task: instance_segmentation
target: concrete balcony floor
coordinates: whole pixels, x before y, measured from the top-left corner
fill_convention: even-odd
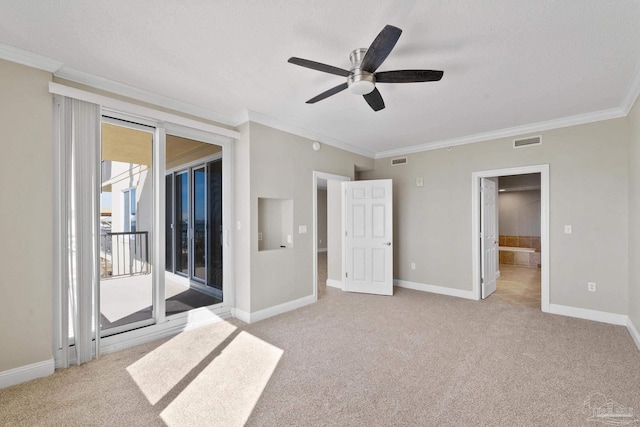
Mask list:
[[[100,297],[101,329],[103,330],[135,322],[152,318],[152,301],[153,295],[151,274],[126,276],[100,280]],[[201,307],[221,303],[220,299],[189,287],[188,280],[165,272],[165,289],[166,315],[168,316]]]

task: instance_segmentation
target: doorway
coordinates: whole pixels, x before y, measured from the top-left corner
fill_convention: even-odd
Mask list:
[[[344,265],[342,253],[342,237],[344,233],[342,213],[343,195],[341,189],[341,182],[350,181],[349,177],[314,171],[313,177],[313,291],[315,300],[322,298],[328,287],[343,289]]]
[[[499,247],[497,288],[495,293],[488,297],[492,300],[500,301],[512,304],[537,308],[541,306],[541,273],[540,204],[540,173],[504,176],[498,178],[498,227]]]
[[[527,265],[539,263],[540,301],[539,305],[542,311],[549,312],[549,165],[539,165],[523,167],[476,172],[472,173],[472,245],[473,291],[478,301],[490,295],[491,291],[486,289],[485,284],[494,279],[505,281],[521,280],[531,287],[537,278],[534,269],[527,271],[519,269],[515,264],[516,256],[519,264],[523,265],[527,257]],[[517,236],[503,234],[501,230],[495,233],[495,240],[488,243],[482,234],[486,226],[482,221],[488,217],[483,215],[483,209],[490,205],[482,202],[486,199],[482,195],[483,183],[489,179],[498,184],[495,193],[499,194],[500,180],[507,181],[524,182],[527,175],[539,177],[539,245],[531,239],[538,236],[523,235],[523,242],[521,246]],[[489,260],[486,255],[491,244],[495,245],[496,253],[500,246],[510,248],[499,252],[513,252],[513,254],[501,255]],[[495,205],[495,230],[499,230],[498,201]],[[497,274],[493,277],[484,277],[487,271],[491,272],[492,267]],[[539,262],[537,256],[529,256],[530,252],[536,253],[535,246],[539,246]],[[526,191],[527,185],[520,184],[519,189]],[[499,265],[500,256],[504,262],[505,266]],[[513,257],[513,265],[506,264]],[[511,237],[510,242],[506,241],[506,237]],[[501,244],[499,235],[503,236]]]

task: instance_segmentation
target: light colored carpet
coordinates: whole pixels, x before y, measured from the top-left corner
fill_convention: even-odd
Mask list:
[[[480,425],[539,426],[570,426],[599,425],[588,420],[595,410],[584,403],[602,402],[602,396],[589,399],[595,392],[634,410],[640,419],[640,355],[626,328],[542,313],[537,309],[489,301],[478,302],[396,288],[394,297],[353,294],[327,287],[318,303],[250,325],[237,321],[223,322],[189,331],[170,339],[128,349],[35,381],[0,390],[0,425],[186,425],[313,426],[317,425],[380,426],[476,426]]]

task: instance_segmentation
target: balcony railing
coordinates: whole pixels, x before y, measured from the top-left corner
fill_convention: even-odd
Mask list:
[[[148,246],[148,231],[124,232],[108,232],[102,231],[100,245],[101,255],[101,278],[104,279],[126,276],[141,275],[150,273]]]

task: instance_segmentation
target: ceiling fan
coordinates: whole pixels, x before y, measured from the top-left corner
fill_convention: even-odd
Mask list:
[[[352,93],[363,96],[372,109],[376,111],[384,109],[385,105],[381,95],[376,87],[376,83],[404,83],[438,81],[443,77],[443,71],[433,70],[402,70],[375,72],[391,52],[400,37],[402,30],[387,24],[367,49],[363,48],[353,50],[350,54],[351,69],[347,70],[321,63],[292,56],[287,62],[297,65],[327,73],[338,75],[347,78],[346,82],[330,89],[310,99],[305,103],[312,104],[338,93],[348,88]]]

